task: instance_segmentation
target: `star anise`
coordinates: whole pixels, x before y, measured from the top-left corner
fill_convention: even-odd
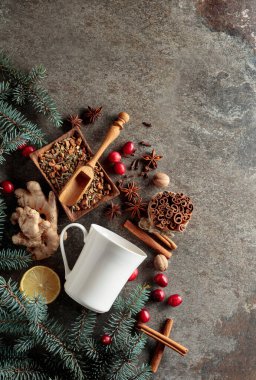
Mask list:
[[[82,122],[82,118],[81,120],[78,115],[70,115],[68,119],[69,122],[71,123],[72,127],[80,127]]]
[[[140,220],[141,214],[141,212],[146,211],[147,203],[142,202],[142,198],[140,197],[139,197],[135,199],[134,198],[132,202],[126,202],[126,205],[129,207],[125,210],[131,212],[131,217],[134,218],[137,214],[137,216]]]
[[[102,108],[103,107],[93,108],[89,106],[87,106],[89,107],[85,110],[84,115],[85,122],[88,124],[92,124],[101,116],[101,112]]]
[[[144,171],[147,171],[156,169],[158,165],[157,162],[163,157],[159,155],[156,155],[155,149],[153,149],[151,154],[142,156],[142,157],[146,162],[146,166],[144,167]]]
[[[141,189],[140,188],[133,180],[133,182],[129,182],[126,187],[120,187],[120,191],[125,194],[123,195],[128,198],[129,202],[130,201],[135,198],[137,198],[139,197],[139,193],[137,192]]]
[[[112,220],[116,217],[122,214],[121,213],[120,207],[119,205],[112,202],[111,201],[111,205],[108,206],[106,211],[105,214],[110,220]]]

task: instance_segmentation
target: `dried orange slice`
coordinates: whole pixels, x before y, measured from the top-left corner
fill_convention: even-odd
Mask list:
[[[26,271],[21,280],[20,285],[20,289],[24,294],[27,298],[33,298],[36,296],[41,295],[45,300],[47,304],[48,304],[54,301],[60,293],[61,287],[59,276],[51,269],[45,266],[35,266]]]

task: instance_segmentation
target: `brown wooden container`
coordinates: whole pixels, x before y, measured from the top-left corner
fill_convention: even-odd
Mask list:
[[[30,157],[52,189],[58,199],[59,194],[50,181],[44,172],[40,167],[39,162],[39,155],[40,155],[51,149],[54,143],[59,142],[66,138],[72,137],[74,134],[78,134],[81,137],[86,148],[90,154],[93,154],[88,144],[81,131],[79,127],[74,127],[68,132],[52,142],[34,152],[30,154]],[[81,210],[72,212],[67,206],[61,204],[70,221],[75,221],[88,213],[96,208],[103,203],[113,199],[113,198],[117,197],[120,193],[118,189],[105,171],[100,164],[99,164],[104,174],[105,181],[111,186],[111,190],[110,194],[106,195],[97,203],[91,207],[86,209]]]

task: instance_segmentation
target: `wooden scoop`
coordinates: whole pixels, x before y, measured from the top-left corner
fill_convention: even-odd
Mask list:
[[[59,199],[61,203],[67,206],[71,206],[77,203],[82,197],[90,185],[94,177],[94,168],[97,162],[100,157],[104,152],[109,145],[119,136],[121,130],[124,124],[129,121],[129,116],[126,112],[121,112],[118,116],[118,118],[110,127],[100,147],[94,157],[86,163],[86,165],[78,168],[66,184],[59,195]]]

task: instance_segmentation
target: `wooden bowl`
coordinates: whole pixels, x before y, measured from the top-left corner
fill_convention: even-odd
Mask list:
[[[64,134],[52,142],[34,152],[30,154],[30,158],[37,167],[55,194],[58,199],[59,195],[58,192],[50,181],[45,173],[41,168],[39,164],[39,156],[51,149],[54,144],[72,136],[75,134],[79,135],[81,137],[86,148],[91,155],[93,154],[88,144],[81,131],[79,127],[75,127],[65,134]],[[92,206],[88,208],[77,211],[71,211],[70,208],[62,204],[61,204],[70,221],[75,221],[95,209],[100,205],[105,202],[109,201],[118,196],[120,193],[118,189],[105,171],[100,164],[99,165],[103,172],[105,181],[111,186],[110,194],[104,196],[99,202]]]

